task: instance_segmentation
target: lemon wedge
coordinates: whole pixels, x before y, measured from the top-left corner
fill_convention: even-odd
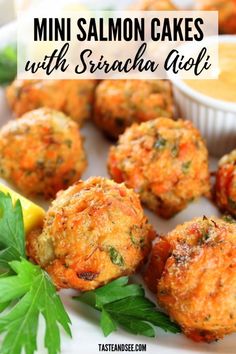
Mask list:
[[[27,234],[34,229],[41,226],[42,225],[45,214],[45,213],[44,209],[39,206],[28,199],[22,196],[8,187],[0,183],[0,191],[1,191],[6,194],[9,193],[12,199],[13,203],[17,200],[19,199],[21,203],[22,207],[24,223],[25,230],[26,234]]]

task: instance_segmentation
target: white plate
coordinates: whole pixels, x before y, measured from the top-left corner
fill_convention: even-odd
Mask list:
[[[197,354],[204,353],[235,354],[235,347],[236,335],[226,336],[224,340],[210,344],[198,344],[191,341],[181,334],[176,335],[157,330],[157,337],[153,339],[128,334],[121,330],[119,330],[105,339],[98,325],[98,314],[87,306],[71,300],[72,291],[63,291],[60,294],[63,301],[72,321],[72,325],[73,341],[62,332],[62,354],[94,354],[99,353],[99,349],[98,344],[147,344],[146,353],[151,354],[181,354],[188,353]],[[89,162],[89,166],[83,177],[83,179],[96,175],[107,176],[106,163],[107,155],[110,144],[104,138],[102,134],[94,128],[92,124],[88,123],[82,130],[83,134],[86,138],[85,146],[87,153]],[[198,216],[207,215],[219,215],[217,209],[207,200],[203,198],[193,203],[186,209],[167,222],[159,218],[147,210],[147,214],[158,233],[165,233],[171,230],[177,225]],[[11,114],[7,106],[3,89],[0,89],[0,125],[12,118]],[[14,40],[14,26],[9,26],[0,30],[0,46]],[[38,354],[43,354],[47,352],[43,348],[43,338],[44,324],[41,320],[40,326]],[[211,163],[212,169],[216,164],[216,160],[212,159]]]

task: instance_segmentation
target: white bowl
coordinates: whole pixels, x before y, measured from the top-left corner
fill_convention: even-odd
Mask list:
[[[212,156],[221,156],[236,148],[236,103],[229,102],[212,98],[196,91],[189,86],[181,79],[170,75],[169,77],[173,84],[173,90],[176,103],[178,107],[180,116],[185,119],[191,120],[200,131],[203,137],[206,141],[209,152]],[[236,43],[236,36],[219,36],[219,43],[229,42]]]

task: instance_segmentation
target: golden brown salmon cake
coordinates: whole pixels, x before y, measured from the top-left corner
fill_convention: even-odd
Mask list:
[[[216,175],[215,194],[216,203],[222,211],[228,212],[236,218],[236,150],[233,150],[231,153],[221,158]]]
[[[225,335],[236,331],[236,235],[236,224],[227,222],[214,217],[210,218],[203,217],[195,219],[178,226],[171,232],[157,242],[154,247],[150,265],[146,273],[145,279],[149,287],[157,293],[157,301],[182,328],[185,334],[193,340],[210,342],[221,338]]]
[[[62,113],[47,108],[43,108],[25,114],[21,119],[8,122],[0,131],[0,175],[15,184],[16,187],[25,194],[32,196],[41,195],[48,199],[54,197],[59,190],[66,188],[80,178],[87,165],[81,137],[77,124]]]
[[[176,121],[166,118],[159,118],[139,125],[135,124],[126,130],[124,134],[120,136],[117,146],[111,147],[108,159],[108,170],[113,179],[117,182],[125,182],[127,186],[134,189],[140,196],[143,203],[149,208],[162,217],[168,218],[185,208],[190,201],[202,195],[207,195],[210,190],[208,163],[208,153],[202,138],[198,130],[194,128],[191,122],[180,120]]]
[[[151,245],[151,241],[155,234],[144,215],[138,196],[131,189],[127,189],[123,184],[117,184],[111,180],[100,177],[93,177],[84,182],[80,181],[65,191],[59,193],[46,215],[42,234],[33,232],[29,237],[27,245],[28,255],[48,272],[58,288],[72,288],[84,291],[94,289],[116,278],[133,273],[147,255]]]
[[[177,8],[173,3],[171,0],[140,0],[138,3],[133,6],[134,11],[135,10],[148,11],[168,11],[177,10]]]
[[[172,117],[173,113],[173,102],[171,86],[169,82],[164,80],[103,80],[97,87],[95,95],[95,104],[93,118],[96,125],[110,137],[117,138],[120,134],[124,132],[126,128],[135,122],[142,122],[157,118],[158,116],[167,117]]]
[[[29,111],[42,107],[46,107],[61,111],[76,121],[81,125],[85,119],[91,118],[92,106],[94,99],[94,93],[96,84],[96,80],[19,80],[15,80],[7,89],[7,97],[10,106],[18,118]]]

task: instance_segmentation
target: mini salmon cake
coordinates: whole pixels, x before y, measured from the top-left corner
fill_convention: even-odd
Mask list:
[[[171,85],[168,81],[162,80],[104,80],[97,87],[95,95],[95,105],[93,119],[97,126],[107,135],[112,138],[117,138],[120,134],[124,132],[126,128],[135,122],[142,122],[157,118],[158,116],[169,117],[173,117],[173,103]]]
[[[231,214],[236,218],[236,150],[233,150],[231,153],[221,158],[216,175],[215,194],[216,203],[222,211],[227,212]]]
[[[174,5],[172,1],[168,0],[140,0],[137,5],[134,5],[134,9],[144,11],[168,11],[177,10],[176,6]]]
[[[140,196],[143,203],[149,208],[162,217],[169,218],[186,207],[189,202],[202,195],[208,195],[210,188],[208,164],[208,153],[203,140],[198,130],[194,128],[191,122],[180,120],[176,121],[166,118],[158,118],[158,119],[146,122],[139,125],[135,124],[126,130],[124,134],[120,136],[117,146],[111,147],[108,159],[108,170],[113,179],[117,182],[125,182],[127,186],[134,189]]]
[[[49,109],[43,108],[25,114],[21,119],[8,122],[0,131],[0,176],[14,183],[17,188],[25,194],[31,196],[44,196],[46,199],[54,197],[59,190],[66,188],[80,178],[87,165],[81,137],[76,123],[62,113]]]
[[[158,240],[153,249],[151,261],[146,273],[145,280],[149,287],[157,293],[157,301],[177,323],[181,326],[184,333],[193,340],[210,342],[221,338],[225,335],[236,331],[236,248],[236,224],[227,222],[216,218],[210,218],[202,217],[178,226],[171,232]]]
[[[196,8],[197,10],[206,11],[218,11],[219,17],[219,27],[220,33],[225,34],[236,34],[236,0],[200,0],[196,1]]]
[[[86,119],[90,118],[94,99],[94,93],[96,84],[96,80],[19,80],[15,80],[7,89],[7,98],[10,106],[18,118],[29,111],[42,107],[51,108],[65,113],[81,125]]]
[[[27,251],[29,256],[49,273],[58,288],[72,288],[85,291],[97,288],[120,276],[132,274],[143,261],[150,249],[152,240],[155,235],[144,214],[137,194],[123,185],[101,177],[94,177],[84,181],[78,182],[65,191],[59,193],[46,214],[42,233],[35,232],[30,234],[27,243]]]

